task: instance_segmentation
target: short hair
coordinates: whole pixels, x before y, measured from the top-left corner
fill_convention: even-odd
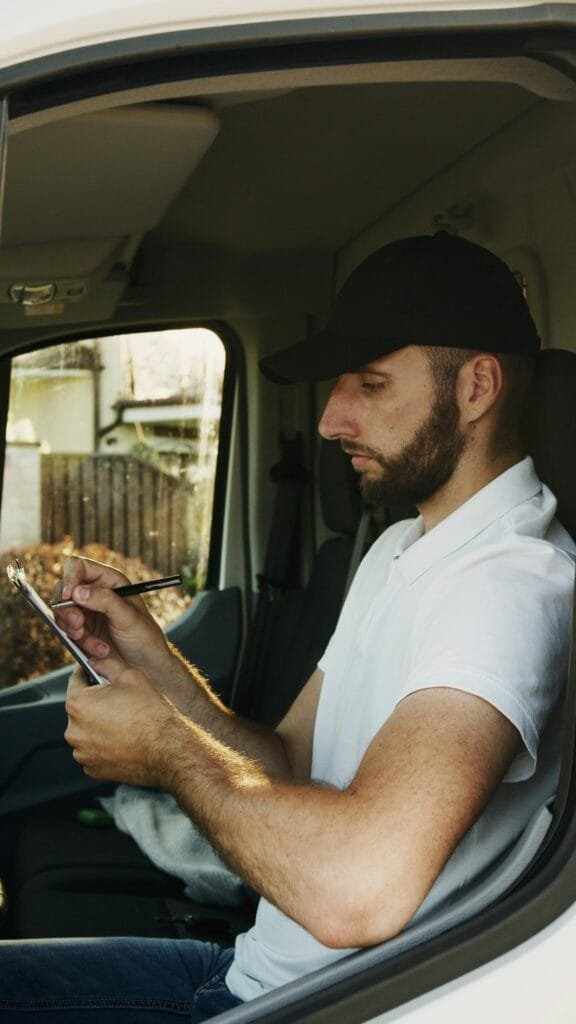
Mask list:
[[[498,360],[503,372],[504,386],[503,399],[493,439],[493,454],[500,455],[519,448],[525,451],[527,447],[527,431],[526,426],[528,401],[534,377],[535,358],[530,356],[505,353],[491,354]],[[453,397],[457,378],[461,368],[474,357],[483,354],[482,350],[472,350],[456,348],[425,346],[424,350],[432,370],[434,381],[438,392],[444,397]]]

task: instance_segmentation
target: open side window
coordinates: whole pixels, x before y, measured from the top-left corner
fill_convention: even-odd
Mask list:
[[[62,647],[15,597],[5,572],[6,563],[17,558],[41,594],[49,601],[67,555],[74,553],[116,565],[134,581],[181,573],[183,586],[148,596],[151,611],[166,628],[188,609],[195,594],[206,586],[214,514],[214,495],[221,429],[226,353],[219,335],[206,328],[180,328],[110,336],[63,343],[21,354],[12,359],[0,529],[0,602],[12,625],[0,639],[0,685],[3,689],[58,668],[67,656]]]

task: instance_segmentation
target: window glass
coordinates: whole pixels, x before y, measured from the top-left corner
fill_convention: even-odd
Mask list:
[[[184,329],[133,334],[62,344],[18,356],[12,362],[3,496],[0,523],[0,601],[4,626],[0,643],[0,689],[43,674],[70,660],[63,649],[41,621],[37,621],[6,578],[5,565],[17,558],[42,596],[49,601],[66,556],[74,552],[119,566],[132,581],[182,573],[185,586],[151,593],[146,599],[153,613],[164,626],[180,616],[204,583],[208,559],[225,359],[224,345],[215,333],[206,329]]]

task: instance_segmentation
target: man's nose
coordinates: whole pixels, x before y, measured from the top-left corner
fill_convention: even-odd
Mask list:
[[[351,438],[356,435],[356,427],[351,412],[349,399],[341,382],[339,382],[333,389],[330,394],[319,423],[319,433],[325,440],[334,440],[345,437]]]

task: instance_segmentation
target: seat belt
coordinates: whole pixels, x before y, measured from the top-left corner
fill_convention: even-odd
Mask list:
[[[550,848],[557,839],[561,831],[561,824],[568,808],[574,801],[574,770],[576,749],[576,583],[576,570],[572,606],[572,619],[567,680],[562,719],[563,729],[561,740],[561,761],[557,792],[552,804],[552,821],[547,834],[538,852],[537,856],[518,880],[517,884],[523,883],[538,871],[544,858],[548,855]]]
[[[277,599],[287,590],[301,587],[300,563],[297,557],[297,544],[299,539],[302,497],[304,488],[311,476],[302,461],[302,435],[298,434],[291,440],[280,433],[281,459],[269,472],[277,487],[263,570],[256,576],[259,594],[270,601]]]
[[[576,720],[576,571],[572,608],[572,621],[566,691],[563,719],[564,724],[562,742],[562,760],[557,794],[554,803],[554,832],[567,806],[570,792],[573,786],[573,775],[576,746],[576,732],[575,728]]]

